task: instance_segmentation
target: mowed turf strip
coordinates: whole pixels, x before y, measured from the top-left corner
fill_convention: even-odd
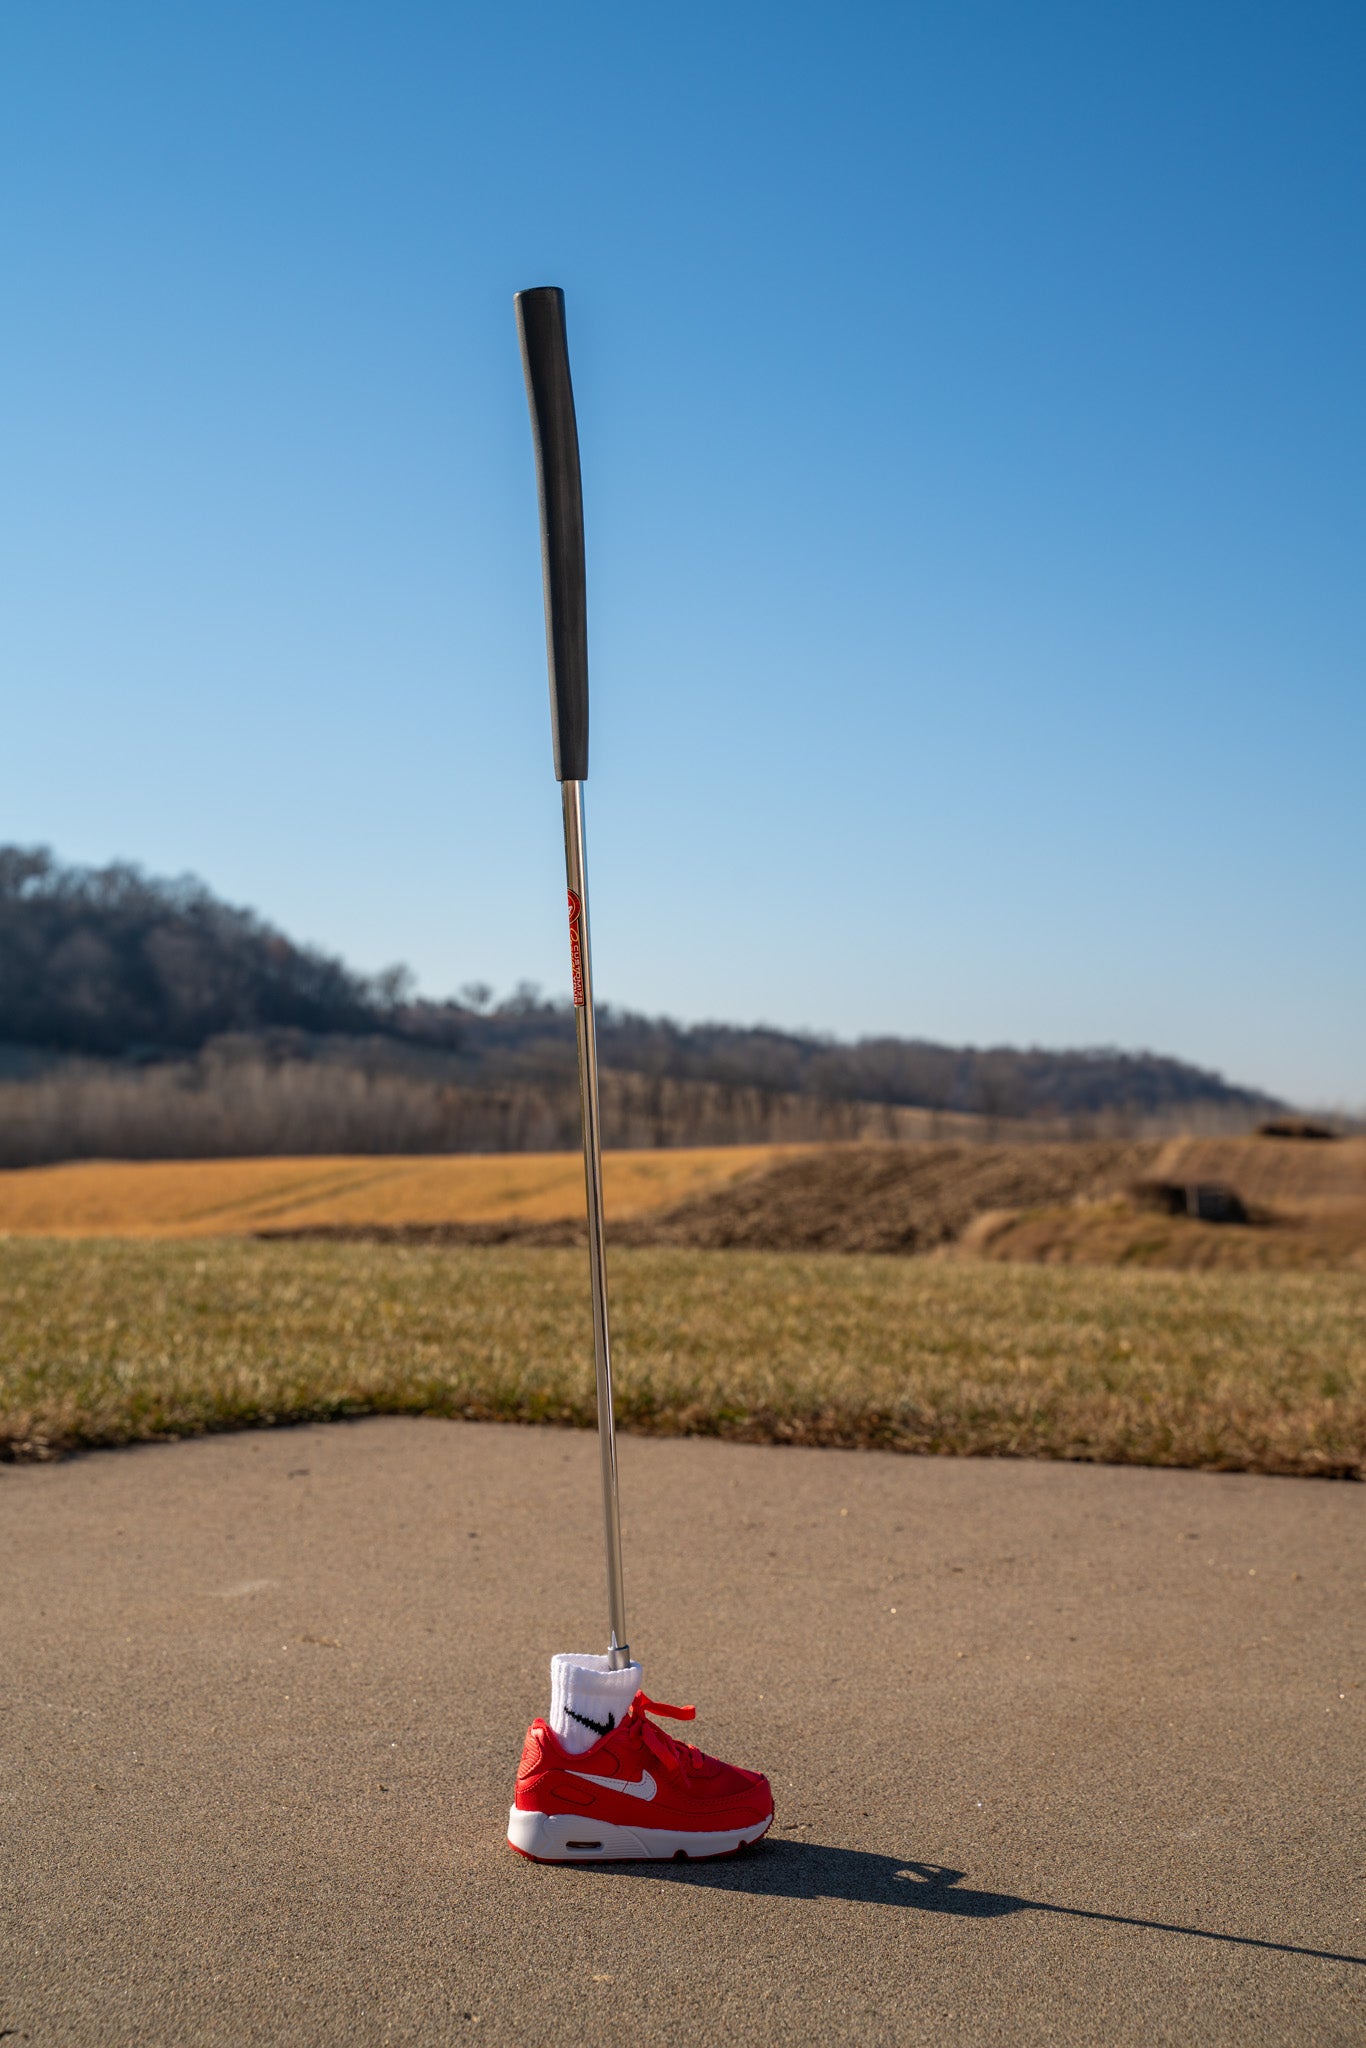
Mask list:
[[[619,1419],[628,1430],[770,1441],[1360,1477],[1366,1464],[1366,1275],[1170,1273],[1000,1266],[964,1261],[649,1249],[620,1250],[611,1258]],[[0,1240],[0,1456],[20,1458],[219,1429],[384,1412],[591,1426],[595,1419],[587,1288],[581,1253],[524,1247],[448,1248],[362,1243]]]

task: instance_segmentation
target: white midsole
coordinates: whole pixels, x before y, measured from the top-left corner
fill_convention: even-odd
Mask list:
[[[593,1822],[586,1817],[567,1814],[551,1815],[512,1807],[509,1817],[508,1840],[515,1848],[538,1860],[555,1861],[670,1859],[681,1853],[693,1859],[728,1854],[763,1837],[772,1823],[772,1814],[740,1830],[686,1831]]]

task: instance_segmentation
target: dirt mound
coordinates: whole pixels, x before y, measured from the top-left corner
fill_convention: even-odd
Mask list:
[[[1298,1144],[1263,1136],[1240,1139],[1176,1138],[1163,1145],[1153,1177],[1173,1183],[1221,1182],[1235,1189],[1245,1203],[1265,1208],[1281,1216],[1306,1219],[1360,1208],[1366,1201],[1366,1138],[1346,1138],[1330,1144]]]
[[[1156,1216],[1119,1196],[1099,1202],[1022,1211],[986,1211],[971,1223],[958,1244],[963,1255],[1016,1263],[1254,1272],[1366,1270],[1366,1211],[1318,1220],[1278,1219],[1272,1226],[1228,1224],[1215,1228],[1187,1216]]]
[[[922,1252],[957,1239],[977,1213],[1097,1198],[1123,1187],[1151,1169],[1159,1147],[1152,1143],[1089,1142],[1028,1145],[926,1144],[840,1148],[783,1159],[762,1172],[681,1204],[667,1213],[625,1224],[614,1234],[624,1241],[676,1244],[695,1247],[897,1253]]]

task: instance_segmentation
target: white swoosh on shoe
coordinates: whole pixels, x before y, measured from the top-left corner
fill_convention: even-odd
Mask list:
[[[657,1786],[652,1775],[646,1770],[638,1781],[598,1776],[586,1772],[573,1770],[569,1774],[581,1777],[591,1784],[629,1796],[645,1800],[651,1800],[656,1796]]]

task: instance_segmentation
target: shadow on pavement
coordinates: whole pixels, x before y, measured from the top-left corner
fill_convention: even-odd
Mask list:
[[[737,1857],[709,1862],[596,1865],[602,1873],[778,1897],[843,1899],[860,1903],[885,1904],[973,1919],[990,1919],[1030,1911],[1126,1926],[1366,1967],[1366,1957],[964,1887],[963,1872],[947,1867],[829,1845],[771,1838]]]

